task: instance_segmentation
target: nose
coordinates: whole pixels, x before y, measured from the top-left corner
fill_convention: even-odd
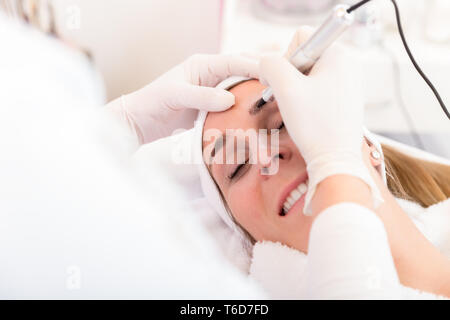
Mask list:
[[[260,175],[266,179],[273,175],[277,174],[280,168],[280,165],[285,162],[290,160],[292,156],[292,153],[290,149],[285,147],[279,147],[277,151],[271,150],[272,155],[268,161],[261,161],[259,165],[260,165]]]

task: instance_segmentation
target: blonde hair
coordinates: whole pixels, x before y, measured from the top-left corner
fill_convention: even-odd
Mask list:
[[[450,197],[450,166],[444,164],[427,161],[406,155],[392,147],[382,144],[382,147],[385,159],[387,182],[388,188],[395,197],[416,202],[425,208],[437,203],[445,200]]]

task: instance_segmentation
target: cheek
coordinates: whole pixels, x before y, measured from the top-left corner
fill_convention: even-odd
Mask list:
[[[263,222],[261,218],[262,218],[264,210],[263,201],[259,187],[255,187],[255,185],[248,181],[243,181],[231,187],[226,197],[226,200],[236,221],[245,229],[255,237],[257,237],[255,233],[259,225]]]

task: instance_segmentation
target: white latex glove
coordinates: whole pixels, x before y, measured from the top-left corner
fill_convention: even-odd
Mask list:
[[[261,79],[272,87],[283,119],[289,133],[305,160],[309,177],[309,185],[305,200],[304,212],[308,215],[312,213],[310,204],[318,184],[327,177],[338,174],[347,174],[360,178],[368,184],[373,192],[375,209],[383,201],[381,194],[371,177],[362,157],[363,127],[363,93],[360,69],[356,60],[345,47],[334,43],[324,54],[313,68],[308,76],[303,75],[283,57],[263,57],[260,64]],[[300,43],[299,38],[307,39],[311,33],[311,29],[302,29],[296,36],[294,40]]]
[[[210,111],[223,111],[235,104],[235,98],[233,94],[223,89],[213,88],[221,81],[233,75],[258,78],[259,71],[257,60],[242,56],[232,55],[193,55],[183,63],[175,67],[145,87],[110,103],[107,107],[125,121],[136,134],[141,144],[147,143],[169,135],[179,128],[192,128],[198,109]]]

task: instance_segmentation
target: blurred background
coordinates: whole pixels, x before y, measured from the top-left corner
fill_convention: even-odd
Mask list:
[[[98,77],[99,88],[103,90],[102,99],[106,102],[144,86],[173,66],[195,53],[268,52],[282,52],[288,44],[295,30],[303,24],[318,26],[325,18],[336,3],[357,3],[352,0],[134,0],[0,0],[0,7],[10,16],[14,18],[26,16],[28,23],[33,24],[46,33],[56,35],[67,47],[86,56],[93,71]],[[450,125],[431,91],[415,70],[407,56],[397,31],[394,8],[390,0],[374,0],[357,11],[357,23],[341,39],[360,53],[365,68],[366,124],[373,131],[450,159]],[[439,91],[444,101],[450,104],[450,4],[450,0],[398,0],[402,16],[406,36],[416,59]],[[21,2],[25,15],[13,6]]]

